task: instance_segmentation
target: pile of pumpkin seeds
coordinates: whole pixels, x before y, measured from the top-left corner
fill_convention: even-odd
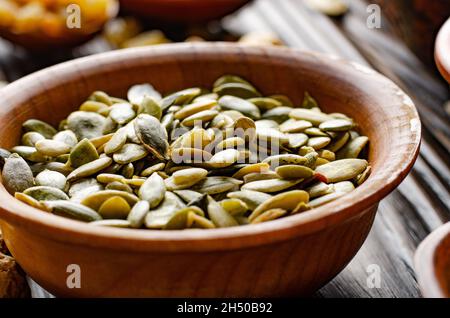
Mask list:
[[[4,186],[19,200],[48,212],[100,226],[158,229],[215,228],[259,223],[306,211],[330,202],[352,191],[367,179],[371,170],[367,161],[358,157],[365,157],[368,138],[359,134],[355,122],[342,113],[322,113],[316,100],[306,92],[301,107],[296,107],[288,97],[281,95],[264,96],[251,84],[239,76],[225,75],[216,80],[211,90],[196,87],[174,92],[164,97],[150,84],[135,85],[129,89],[127,100],[109,96],[106,92],[96,91],[79,108],[60,123],[58,129],[40,120],[31,119],[24,122],[21,145],[8,150],[0,149],[0,164]]]

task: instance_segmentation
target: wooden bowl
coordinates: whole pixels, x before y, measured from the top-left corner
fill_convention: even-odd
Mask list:
[[[33,32],[25,33],[16,33],[7,28],[0,27],[0,36],[14,44],[32,51],[47,52],[56,49],[69,49],[85,43],[92,39],[99,34],[106,22],[115,17],[116,17],[119,11],[119,3],[115,1],[111,1],[108,11],[108,16],[103,23],[100,23],[97,28],[88,30],[68,29],[65,34],[52,36],[44,33],[37,30]]]
[[[450,83],[450,17],[440,31],[436,40],[435,51],[435,57],[436,63],[443,77]]]
[[[392,82],[374,71],[354,63],[322,55],[283,48],[248,47],[222,43],[176,44],[116,51],[70,61],[33,74],[11,84],[2,91],[2,106],[0,110],[0,147],[8,148],[18,143],[22,123],[29,118],[37,118],[55,124],[77,108],[94,90],[103,90],[116,96],[125,96],[128,87],[135,83],[150,82],[163,93],[194,86],[209,86],[218,76],[231,73],[240,75],[251,81],[266,95],[277,93],[287,94],[299,105],[306,90],[316,97],[326,112],[342,111],[355,118],[364,133],[370,137],[370,162],[374,169],[369,179],[352,193],[332,203],[304,213],[257,225],[207,230],[166,231],[98,228],[37,210],[15,199],[0,184],[0,214],[2,230],[8,247],[25,271],[42,286],[56,295],[69,296],[222,297],[307,295],[318,289],[341,271],[359,250],[371,228],[379,201],[394,189],[408,174],[418,153],[421,134],[421,123],[412,101]],[[81,289],[71,289],[66,286],[69,264],[77,264],[81,271]]]
[[[250,0],[169,0],[120,0],[121,8],[126,12],[145,18],[162,22],[179,22],[183,23],[204,22],[221,18],[237,10],[250,1]]]
[[[416,252],[415,257],[415,266],[419,284],[424,297],[431,298],[450,298],[450,221],[433,232],[421,243]]]

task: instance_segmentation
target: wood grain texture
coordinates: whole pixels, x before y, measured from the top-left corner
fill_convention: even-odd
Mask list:
[[[415,265],[418,276],[418,279],[423,295],[430,298],[450,298],[450,223],[447,223],[430,234],[420,245],[415,256]]]
[[[1,91],[6,106],[0,110],[0,145],[8,149],[18,140],[21,122],[32,117],[55,124],[76,108],[92,91],[100,89],[116,96],[122,96],[132,84],[151,81],[159,91],[165,93],[193,86],[207,87],[222,74],[238,74],[251,81],[266,95],[281,93],[287,95],[299,105],[306,90],[316,97],[326,112],[339,111],[351,115],[371,141],[369,157],[373,170],[368,180],[353,193],[320,208],[287,218],[254,226],[203,231],[144,231],[97,228],[42,212],[11,198],[4,188],[0,187],[2,227],[6,242],[12,254],[31,277],[56,295],[97,296],[278,296],[309,294],[339,273],[359,249],[371,227],[379,201],[389,193],[406,177],[418,153],[421,131],[418,115],[410,99],[390,81],[368,68],[324,55],[302,52],[289,49],[246,47],[228,44],[180,44],[113,52],[80,59],[49,68],[15,82]],[[83,271],[83,286],[81,290],[66,288],[67,264],[79,264]],[[180,268],[196,269],[195,274],[190,271],[180,273]],[[133,272],[133,283],[129,281],[129,272]],[[255,279],[242,279],[257,274]]]

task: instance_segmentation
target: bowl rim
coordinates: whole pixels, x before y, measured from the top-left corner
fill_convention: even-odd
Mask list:
[[[358,216],[377,206],[378,202],[392,191],[409,173],[418,155],[421,137],[421,126],[419,116],[411,99],[397,86],[390,80],[368,67],[330,55],[290,48],[254,47],[219,42],[217,43],[194,43],[168,44],[155,47],[134,48],[103,53],[77,59],[56,65],[29,75],[5,87],[2,92],[5,104],[23,101],[16,92],[59,73],[63,76],[74,73],[79,73],[89,67],[89,75],[94,75],[96,70],[118,63],[123,63],[124,59],[134,60],[139,62],[149,58],[162,57],[166,59],[171,56],[176,57],[194,58],[198,53],[211,54],[221,57],[228,53],[245,59],[274,57],[281,59],[291,59],[300,63],[312,60],[332,68],[337,72],[352,74],[373,82],[378,91],[387,93],[393,106],[385,109],[397,117],[410,122],[395,128],[401,130],[402,142],[396,146],[400,149],[380,175],[371,175],[372,182],[366,182],[355,190],[351,196],[346,195],[328,204],[303,213],[256,225],[206,230],[193,230],[171,231],[123,229],[90,226],[84,223],[45,213],[16,199],[8,193],[1,182],[0,187],[0,216],[7,224],[25,228],[38,235],[70,244],[81,244],[93,247],[100,246],[107,249],[124,249],[144,252],[149,250],[163,252],[213,251],[248,248],[260,245],[273,243],[316,232]],[[364,84],[358,80],[358,85]]]
[[[450,83],[450,17],[444,24],[440,30],[436,39],[435,48],[435,58],[436,64],[440,72],[445,79]]]
[[[424,297],[431,298],[446,298],[450,296],[445,292],[444,288],[439,280],[436,264],[436,254],[441,243],[446,239],[450,239],[450,221],[437,229],[425,238],[417,249],[414,258],[415,268],[420,288]]]

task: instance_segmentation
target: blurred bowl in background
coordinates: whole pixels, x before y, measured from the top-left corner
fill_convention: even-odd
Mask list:
[[[95,21],[94,10],[88,21],[81,20],[80,28],[69,28],[67,24],[68,19],[72,19],[69,14],[76,14],[76,11],[65,12],[66,16],[56,16],[60,13],[45,11],[44,2],[35,1],[22,6],[14,5],[11,13],[11,7],[4,6],[0,6],[0,19],[2,14],[7,16],[9,8],[10,12],[9,21],[4,20],[0,22],[0,37],[20,46],[33,51],[48,51],[59,48],[71,48],[82,44],[90,40],[98,34],[103,28],[106,22],[117,16],[119,9],[119,4],[117,0],[105,0],[105,7],[100,6],[96,8],[89,5],[89,9],[93,10],[100,9],[104,9],[104,13]],[[80,7],[81,19],[86,16],[86,8]],[[49,14],[56,18],[50,19]],[[72,2],[77,5],[77,0]]]
[[[436,41],[435,52],[435,57],[436,63],[443,77],[450,83],[450,17],[441,29],[439,33]]]
[[[239,9],[252,0],[120,0],[121,9],[128,13],[160,22],[170,22],[187,23],[204,22],[221,18]]]

